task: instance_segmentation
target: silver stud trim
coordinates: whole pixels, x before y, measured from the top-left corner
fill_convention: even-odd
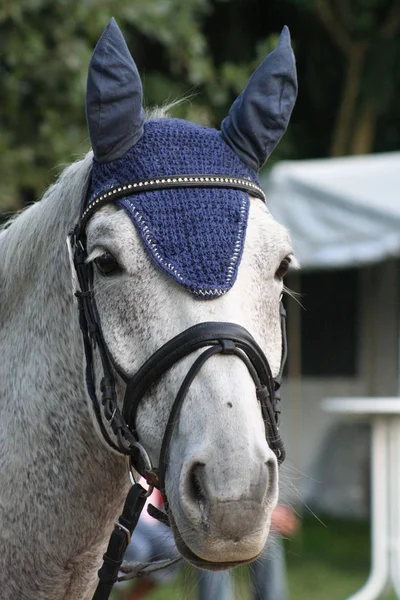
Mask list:
[[[107,200],[115,194],[135,189],[139,187],[147,187],[148,189],[152,187],[159,187],[160,184],[166,185],[166,190],[170,184],[185,183],[185,182],[202,184],[205,183],[210,184],[214,183],[218,184],[225,183],[240,186],[249,190],[256,190],[262,196],[265,202],[265,195],[262,189],[253,182],[249,180],[231,177],[215,176],[172,176],[161,179],[145,180],[118,186],[106,192],[92,200],[82,215],[81,221],[85,220],[87,216],[94,212],[94,208],[100,203]]]

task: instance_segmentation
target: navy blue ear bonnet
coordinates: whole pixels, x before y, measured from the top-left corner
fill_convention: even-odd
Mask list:
[[[159,180],[169,176],[186,177],[226,176],[240,178],[258,184],[257,172],[286,130],[297,92],[295,65],[287,27],[283,32],[276,50],[269,55],[253,75],[246,88],[233,105],[228,117],[222,123],[221,132],[177,119],[168,118],[145,122],[141,104],[142,86],[136,67],[116,22],[112,19],[95,48],[89,69],[87,95],[87,119],[94,155],[89,205],[96,198],[113,188],[142,180]],[[162,271],[199,298],[209,299],[221,296],[234,285],[243,250],[249,210],[249,195],[245,191],[218,187],[195,188],[183,187],[178,189],[165,189],[143,192],[119,199],[118,203],[128,213],[140,235],[147,252]]]
[[[249,196],[245,192],[222,188],[183,188],[145,192],[117,201],[130,216],[143,240],[144,246],[158,266],[177,282],[199,297],[210,298],[222,295],[231,288],[235,280],[242,253],[249,207]],[[177,119],[161,119],[146,122],[142,139],[118,160],[101,164],[94,159],[91,196],[94,197],[113,187],[139,180],[178,175],[229,175],[257,182],[256,173],[244,165],[222,139],[221,135],[215,130],[199,126]]]

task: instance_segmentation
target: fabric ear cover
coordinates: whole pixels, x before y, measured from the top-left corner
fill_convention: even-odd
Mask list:
[[[87,83],[86,110],[87,121],[90,138],[95,158],[100,163],[107,163],[118,159],[142,137],[145,116],[142,104],[142,86],[139,73],[116,21],[112,18],[95,47],[89,66]]]
[[[233,104],[228,115],[221,124],[221,133],[224,140],[241,159],[244,163],[257,172],[261,168],[280,140],[287,128],[297,95],[297,81],[295,59],[291,46],[289,29],[285,26],[282,31],[276,49],[270,53],[253,74],[244,90]]]

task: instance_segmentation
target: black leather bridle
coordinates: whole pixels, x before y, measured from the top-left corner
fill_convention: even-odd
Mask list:
[[[285,319],[286,314],[281,301],[280,306],[282,341],[282,356],[279,374],[273,378],[267,358],[251,334],[239,324],[220,322],[206,322],[195,325],[179,334],[157,350],[132,377],[128,377],[116,364],[109,352],[103,336],[93,290],[93,266],[87,262],[86,237],[85,229],[89,220],[100,207],[115,200],[151,189],[164,189],[182,187],[228,187],[247,192],[265,200],[264,191],[251,181],[231,177],[190,175],[139,181],[113,188],[89,203],[87,208],[82,209],[79,221],[68,240],[79,286],[77,292],[80,325],[83,335],[86,360],[86,383],[96,418],[105,441],[111,448],[129,457],[131,467],[145,478],[151,488],[147,491],[136,483],[129,492],[122,515],[117,522],[99,573],[100,583],[92,600],[106,600],[117,578],[123,555],[146,499],[155,486],[163,495],[166,506],[165,483],[170,441],[183,403],[192,382],[206,361],[215,354],[225,354],[237,356],[244,362],[254,382],[257,398],[261,407],[268,444],[276,455],[279,464],[285,459],[284,446],[279,433],[280,397],[279,393],[287,351]],[[204,348],[203,352],[194,361],[182,383],[173,404],[162,442],[158,468],[154,468],[147,453],[139,439],[136,428],[136,415],[141,402],[149,390],[173,365],[194,352]],[[93,352],[97,348],[102,364],[101,401],[96,397]],[[115,385],[115,372],[127,384],[122,411],[118,408]],[[150,514],[164,522],[168,520],[167,515],[151,506]],[[110,426],[115,438],[114,442],[108,433],[105,422]]]

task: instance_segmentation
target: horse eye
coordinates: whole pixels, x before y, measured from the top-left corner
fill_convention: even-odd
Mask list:
[[[275,278],[282,280],[287,273],[289,268],[290,264],[291,261],[289,257],[285,257],[280,264],[280,265],[275,274]]]
[[[102,275],[108,275],[120,270],[120,266],[114,256],[110,252],[106,252],[95,259],[94,262],[96,266]]]

